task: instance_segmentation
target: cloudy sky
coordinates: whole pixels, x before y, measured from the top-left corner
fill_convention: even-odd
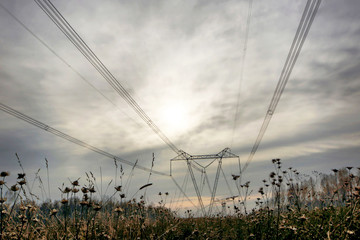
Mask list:
[[[177,147],[191,154],[205,154],[216,153],[228,146],[245,163],[257,136],[277,83],[306,2],[281,0],[253,1],[247,48],[242,81],[240,77],[249,2],[245,1],[75,1],[53,0],[52,2],[153,121]],[[142,120],[111,87],[50,20],[35,2],[22,0],[0,0],[1,4],[13,14],[70,66],[66,65],[4,10],[0,7],[0,102],[52,127],[103,150],[150,168],[154,152],[156,170],[169,173],[169,159],[177,156]],[[271,170],[271,158],[281,158],[286,166],[296,167],[300,172],[309,173],[313,170],[329,172],[332,167],[359,166],[360,138],[360,1],[323,0],[299,58],[261,144],[251,164],[244,174],[244,179],[250,179],[255,187]],[[39,168],[41,177],[46,180],[45,157],[49,160],[50,181],[52,198],[59,197],[57,186],[79,177],[85,183],[85,172],[91,171],[98,177],[102,168],[103,194],[109,181],[115,177],[114,161],[35,127],[4,112],[0,112],[0,157],[1,171],[6,170],[15,175],[20,171],[15,155],[16,151],[31,180]],[[131,167],[124,165],[125,173],[123,181],[128,181],[130,195],[147,182],[148,173],[136,169],[130,177]],[[167,178],[153,175],[150,182],[154,182],[149,192],[168,191],[175,196],[175,185]],[[224,170],[228,176],[238,173],[237,159],[224,161]],[[181,162],[174,164],[174,176],[181,183],[187,171]],[[218,198],[229,196],[224,183],[220,181]],[[239,114],[234,132],[234,121],[239,91],[240,93]],[[189,182],[187,194],[195,199],[195,194]],[[158,201],[160,196],[153,196],[150,201]],[[208,173],[214,173],[216,165]]]

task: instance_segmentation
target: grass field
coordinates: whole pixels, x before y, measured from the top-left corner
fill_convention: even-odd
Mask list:
[[[149,205],[143,200],[126,200],[121,186],[115,186],[113,195],[105,200],[96,200],[95,195],[95,178],[88,174],[86,182],[81,184],[76,180],[60,189],[63,198],[57,201],[37,202],[30,200],[32,195],[24,172],[18,174],[17,182],[7,183],[8,172],[2,171],[0,177],[0,205],[1,239],[359,239],[360,233],[360,201],[359,168],[348,167],[341,169],[333,169],[333,174],[323,174],[314,172],[312,176],[306,176],[291,168],[283,170],[279,159],[272,159],[274,169],[266,179],[259,179],[263,185],[257,192],[256,206],[252,209],[248,209],[245,196],[222,203],[226,213],[218,213],[212,216],[196,217],[189,209],[185,217],[178,213],[170,210],[160,203],[156,205]],[[239,193],[245,193],[251,187],[249,183],[239,184]]]

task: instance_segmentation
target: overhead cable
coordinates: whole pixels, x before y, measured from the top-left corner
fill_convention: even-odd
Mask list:
[[[244,40],[243,52],[242,57],[240,71],[240,75],[238,89],[237,101],[235,115],[234,119],[232,135],[230,147],[232,147],[235,135],[236,130],[238,123],[237,125],[239,114],[239,109],[241,94],[241,90],[243,79],[244,67],[246,56],[247,49],[247,45],[249,34],[250,23],[252,12],[252,4],[253,0],[249,0],[248,16],[247,17],[245,33]]]
[[[92,88],[99,94],[120,111],[128,117],[139,126],[141,125],[136,121],[134,119],[121,109],[111,100],[98,89],[88,80],[73,67],[53,49],[44,41],[39,37],[27,26],[18,18],[10,11],[3,5],[0,2],[0,7],[6,12],[17,22],[28,32],[38,41],[53,54],[62,62],[68,67],[86,83]]]
[[[275,90],[260,130],[257,137],[250,154],[245,164],[242,169],[242,173],[246,169],[252,160],[258,148],[268,126],[287,83],[294,66],[300,53],[302,47],[305,41],[316,14],[322,0],[308,0],[306,5],[301,19],[293,41],[290,49],[285,63],[282,70],[280,77]]]
[[[145,167],[109,153],[102,150],[86,143],[82,141],[64,133],[45,124],[26,115],[4,104],[0,103],[0,110],[1,110],[11,115],[29,123],[35,126],[53,134],[71,142],[88,149],[115,160],[120,162],[131,166],[148,172],[152,172],[154,174],[165,176],[169,176],[168,174],[150,169],[150,168]]]
[[[176,154],[179,150],[168,138],[150,118],[143,110],[128,92],[113,75],[106,67],[103,63],[79,35],[53,4],[52,4],[50,0],[34,0],[37,4],[64,34],[83,55],[94,67],[112,87],[130,106],[143,120]]]

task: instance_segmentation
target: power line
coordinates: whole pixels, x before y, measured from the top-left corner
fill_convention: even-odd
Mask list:
[[[27,26],[18,18],[10,11],[3,5],[0,2],[0,7],[6,12],[17,22],[28,32],[46,48],[68,67],[76,74],[86,83],[91,87],[104,98],[121,112],[131,119],[133,121],[139,126],[141,125],[136,121],[134,119],[121,109],[112,101],[98,89],[89,81],[73,67],[53,49],[44,41],[39,37]]]
[[[234,139],[235,133],[237,127],[237,123],[239,115],[239,109],[241,93],[241,89],[243,80],[244,67],[247,49],[247,45],[249,33],[250,23],[252,12],[252,4],[253,0],[249,0],[249,6],[247,19],[246,26],[244,41],[243,53],[241,62],[240,75],[239,83],[238,88],[238,94],[237,99],[236,110],[234,120],[233,129],[230,147],[232,147]]]
[[[262,125],[247,161],[243,167],[242,172],[247,168],[249,164],[252,160],[258,148],[276,108],[279,101],[287,83],[294,66],[300,53],[302,47],[305,41],[316,14],[322,0],[308,0],[306,5],[301,19],[293,41],[283,68],[278,82],[271,101],[267,111]]]
[[[156,171],[151,169],[129,161],[102,150],[73,137],[64,133],[45,124],[10,107],[4,104],[0,103],[0,110],[1,110],[17,118],[27,122],[35,126],[53,134],[78,145],[98,153],[107,157],[118,161],[131,166],[148,172],[152,172],[154,174],[165,176],[170,176],[167,174],[162,172]]]
[[[115,90],[133,109],[154,132],[177,154],[179,150],[168,138],[150,118],[143,110],[127,91],[119,82],[96,55],[79,35],[51,2],[50,0],[34,0],[37,4],[64,34],[83,55]]]
[[[170,177],[180,191],[192,205],[196,208],[198,208],[186,194],[185,192],[171,175],[158,171],[139,165],[137,162],[135,163],[129,161],[102,150],[73,137],[62,132],[49,126],[18,111],[0,102],[0,110],[1,110],[17,118],[27,122],[35,126],[53,134],[66,140],[93,151],[107,157],[141,170],[147,171],[157,175],[163,176]]]

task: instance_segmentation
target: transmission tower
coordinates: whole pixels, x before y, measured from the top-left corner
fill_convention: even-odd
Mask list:
[[[172,177],[172,166],[173,162],[178,161],[185,161],[192,180],[193,184],[198,200],[201,210],[204,216],[208,214],[209,216],[212,212],[213,207],[220,175],[222,168],[222,160],[224,159],[231,158],[240,160],[239,156],[232,153],[229,148],[226,148],[220,152],[216,154],[198,155],[191,155],[182,150],[179,150],[179,155],[174,158],[170,160],[170,174]],[[208,211],[207,213],[203,202],[202,193],[200,189],[194,173],[193,169],[197,170],[201,174],[203,175],[209,187],[210,195],[211,193],[210,203],[208,207]],[[210,182],[207,176],[206,169],[210,166],[217,162],[217,168],[215,177],[214,182],[212,188],[210,186]],[[209,160],[211,161],[203,165],[203,160]],[[225,176],[224,174],[225,181],[227,181]]]

